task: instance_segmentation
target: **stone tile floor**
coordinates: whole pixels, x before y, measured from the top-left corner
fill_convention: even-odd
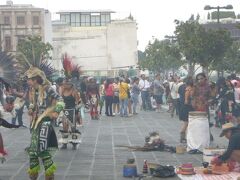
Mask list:
[[[161,138],[165,140],[166,144],[174,146],[179,145],[179,133],[181,122],[176,118],[171,118],[169,114],[163,110],[160,114],[152,111],[143,112],[142,110],[138,115],[126,118],[122,118],[118,116],[114,117],[108,117],[104,116],[99,120],[89,120],[88,115],[84,121],[84,127],[79,128],[82,133],[82,142],[76,151],[72,150],[70,145],[67,150],[58,150],[53,156],[58,168],[55,175],[55,180],[124,180],[129,178],[123,178],[123,166],[128,158],[135,158],[137,166],[138,173],[141,173],[145,158],[149,162],[159,163],[163,165],[171,165],[178,166],[183,163],[190,162],[195,166],[201,166],[202,160],[202,155],[178,154],[172,154],[168,152],[147,152],[131,151],[125,148],[117,147],[115,146],[120,145],[143,146],[145,137],[150,133],[148,132],[156,131],[160,133]],[[27,180],[28,176],[26,172],[28,167],[28,157],[23,149],[29,145],[29,130],[25,128],[17,129],[7,129],[0,127],[0,130],[4,139],[5,148],[6,148],[9,154],[5,163],[0,165],[0,180]],[[219,138],[220,129],[214,128],[211,129],[215,139],[214,144],[221,146],[227,145],[225,138]],[[44,174],[42,170],[38,180],[44,180]],[[24,117],[26,125],[27,123],[27,116],[25,112]],[[179,179],[176,177],[172,178],[167,178],[170,180]],[[147,178],[150,179],[158,179],[156,178]],[[56,128],[57,133],[59,128]]]

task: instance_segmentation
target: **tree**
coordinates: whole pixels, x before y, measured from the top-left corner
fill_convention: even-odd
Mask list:
[[[30,64],[34,66],[39,67],[42,62],[49,60],[53,59],[52,58],[50,54],[50,51],[54,49],[53,48],[50,43],[45,43],[43,42],[41,37],[39,36],[33,36],[31,37],[27,37],[19,42],[17,46],[17,58],[23,66],[27,67]],[[25,62],[28,61],[27,63]]]
[[[222,66],[220,67],[224,67],[224,69],[229,73],[240,73],[240,43],[236,41],[235,41],[225,54],[225,56],[223,60],[220,65]]]
[[[176,25],[175,34],[181,51],[185,57],[187,61],[189,67],[188,70],[188,74],[191,76],[195,75],[194,74],[194,67],[197,62],[198,62],[199,56],[199,51],[201,51],[201,45],[199,39],[200,35],[204,30],[202,26],[196,21],[191,17],[189,21],[183,22],[176,20],[175,21]]]
[[[163,72],[167,70],[169,70],[176,71],[183,63],[181,60],[181,55],[178,47],[177,44],[172,43],[168,40],[159,41],[158,39],[155,39],[153,43],[149,42],[149,43],[145,50],[146,59],[142,61],[141,60],[140,66],[141,68],[145,68],[154,72]]]
[[[195,64],[199,64],[203,67],[203,71],[208,75],[208,71],[209,67],[216,68],[215,64],[219,64],[224,57],[225,53],[232,44],[232,40],[229,33],[223,29],[215,30],[207,30],[201,25],[196,21],[191,19],[185,22],[176,21],[177,26],[175,32],[179,46],[187,61],[189,66],[189,75],[193,76],[194,68]]]
[[[146,56],[144,52],[139,50],[138,51],[138,58],[139,62],[144,61],[146,58]]]
[[[210,13],[208,11],[207,18],[209,21],[211,18]]]
[[[226,52],[228,52],[231,47],[233,43],[233,41],[230,35],[230,33],[223,29],[218,29],[220,30],[210,30],[206,33],[208,33],[208,43],[206,44],[208,51],[208,59],[207,59],[210,63],[211,66],[210,67],[212,70],[223,71],[226,69],[225,63],[226,61],[226,59],[224,59]],[[223,62],[224,60],[225,62]]]

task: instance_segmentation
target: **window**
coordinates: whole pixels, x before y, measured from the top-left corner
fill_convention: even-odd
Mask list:
[[[65,22],[69,24],[70,22],[70,14],[61,14],[60,16],[60,20],[61,22]]]
[[[90,26],[90,14],[81,14],[81,26]]]
[[[80,18],[80,13],[71,13],[71,26],[75,26],[79,27],[80,25],[80,20],[81,16]]]
[[[110,23],[111,21],[111,19],[110,14],[106,14],[106,23]]]
[[[101,25],[106,25],[106,15],[105,14],[101,14]]]
[[[91,26],[100,26],[101,25],[100,22],[100,16],[98,15],[92,15],[91,18]]]
[[[60,14],[60,21],[62,22],[66,22],[66,15],[64,14]]]
[[[10,17],[8,16],[4,16],[4,24],[10,24]]]
[[[109,23],[110,23],[110,14],[102,13],[101,16],[101,25],[105,25]]]
[[[17,16],[17,25],[24,25],[25,23],[25,17],[23,16]]]
[[[5,36],[5,46],[4,50],[7,51],[11,51],[12,47],[11,49],[11,37],[7,36],[6,38]]]
[[[26,36],[20,35],[18,36],[17,37],[17,45],[18,45],[22,42],[24,41],[25,37]]]
[[[70,17],[71,15],[71,26],[76,26],[76,14],[75,13],[71,13]]]
[[[70,15],[68,14],[66,15],[65,16],[65,21],[66,23],[70,23]]]
[[[39,16],[33,16],[32,22],[33,20],[32,24],[33,22],[33,25],[39,25]]]

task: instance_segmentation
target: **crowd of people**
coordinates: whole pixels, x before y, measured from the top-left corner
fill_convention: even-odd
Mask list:
[[[24,126],[22,119],[23,111],[25,106],[27,107],[30,121],[31,139],[30,145],[27,149],[30,157],[30,165],[29,174],[32,179],[37,179],[39,168],[38,158],[42,158],[46,173],[46,177],[53,178],[55,167],[48,149],[53,147],[57,147],[56,137],[53,126],[58,124],[57,122],[49,123],[52,119],[59,119],[63,126],[61,131],[62,137],[62,145],[61,149],[66,149],[69,142],[75,150],[81,133],[77,127],[83,125],[84,109],[89,109],[90,116],[92,120],[98,120],[104,115],[108,117],[120,116],[121,117],[137,116],[142,111],[154,111],[162,114],[165,110],[163,106],[167,107],[170,119],[176,116],[183,122],[180,132],[180,142],[185,143],[189,140],[186,137],[186,132],[191,130],[189,122],[189,118],[194,116],[207,117],[207,122],[211,127],[210,114],[211,110],[215,109],[215,126],[221,127],[230,122],[236,125],[240,124],[240,79],[234,75],[225,78],[221,77],[217,82],[209,82],[205,74],[201,73],[197,74],[195,78],[191,77],[181,78],[175,75],[165,79],[158,74],[151,80],[143,74],[138,77],[119,77],[102,79],[99,83],[94,77],[83,77],[82,79],[60,78],[51,84],[39,69],[30,68],[26,73],[27,81],[22,86],[10,87],[1,82],[1,102],[4,106],[4,110],[12,114],[12,124],[15,125],[17,120],[19,126]],[[46,138],[41,132],[46,131],[46,126],[50,135]],[[189,152],[196,153],[196,149],[192,148]],[[43,141],[45,142],[43,146],[38,146]]]

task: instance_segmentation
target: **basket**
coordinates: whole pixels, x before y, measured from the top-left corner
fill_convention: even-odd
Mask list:
[[[177,146],[176,147],[176,153],[179,154],[184,154],[186,152],[186,148],[184,146],[180,145],[179,145]]]
[[[150,168],[155,169],[159,166],[160,166],[160,164],[154,163],[148,163],[150,162],[147,163],[149,170]]]
[[[160,164],[154,163],[150,163],[148,162],[147,164],[151,175],[152,173],[153,175],[154,170],[159,166],[160,166]]]
[[[222,175],[220,174],[225,174],[229,173],[229,168],[227,164],[225,163],[224,163],[220,165],[213,165],[212,168],[212,174],[217,174]]]

